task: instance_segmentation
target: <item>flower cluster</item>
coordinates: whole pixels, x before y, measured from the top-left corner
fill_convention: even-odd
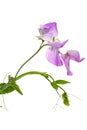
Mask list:
[[[77,62],[80,62],[84,60],[84,58],[80,58],[80,55],[78,51],[76,50],[69,50],[64,54],[63,55],[60,51],[60,47],[61,49],[68,41],[68,39],[62,42],[57,38],[58,34],[57,23],[55,22],[51,22],[53,23],[48,23],[44,25],[41,25],[39,29],[40,37],[42,40],[47,42],[49,46],[48,50],[47,48],[46,56],[48,61],[53,64],[57,66],[62,66],[64,63],[67,71],[67,75],[72,75],[72,73],[70,69],[70,60],[73,60]]]

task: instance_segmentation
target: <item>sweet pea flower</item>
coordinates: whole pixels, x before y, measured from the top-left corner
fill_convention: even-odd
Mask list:
[[[57,66],[62,66],[63,64],[63,62],[62,62],[59,50],[59,48],[63,47],[65,44],[66,43],[69,41],[67,40],[63,42],[55,42],[51,43],[51,42],[48,43],[50,47],[47,49],[46,56],[47,60],[51,63]]]
[[[56,36],[58,35],[57,24],[56,22],[50,22],[52,23],[43,24],[45,25],[40,25],[39,31],[40,35],[39,39],[40,38],[42,40],[47,41],[48,45],[51,46],[47,49],[46,56],[47,60],[51,63],[57,66],[62,66],[64,62],[67,71],[67,75],[71,75],[73,74],[70,69],[70,60],[73,60],[77,62],[80,62],[84,60],[84,58],[80,58],[80,56],[79,52],[75,50],[71,50],[67,51],[67,52],[66,54],[62,54],[59,50],[61,48],[66,44],[68,40],[67,40],[63,42],[59,42],[61,41],[57,39]]]
[[[52,23],[43,24],[45,25],[40,25],[39,31],[41,39],[45,41],[50,41],[51,40],[58,35],[57,24],[56,22],[50,22]]]
[[[82,61],[86,58],[80,58],[80,55],[78,51],[74,50],[69,50],[69,52],[68,50],[66,54],[62,54],[61,56],[65,65],[67,71],[67,75],[73,76],[71,75],[74,73],[71,72],[70,67],[70,60],[75,60],[73,61],[80,62]]]

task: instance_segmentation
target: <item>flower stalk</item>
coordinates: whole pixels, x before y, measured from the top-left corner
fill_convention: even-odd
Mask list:
[[[28,58],[30,59],[28,59],[22,64],[18,70],[15,75],[15,79],[16,78],[18,74],[23,67],[35,56],[37,56],[35,55],[39,53],[38,52],[44,47],[49,45],[47,44],[43,44],[43,40],[38,50],[30,57]]]

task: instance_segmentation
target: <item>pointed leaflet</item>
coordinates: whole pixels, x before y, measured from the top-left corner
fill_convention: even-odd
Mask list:
[[[19,87],[16,83],[1,83],[0,86],[0,94],[6,94],[11,92],[15,90],[21,94],[22,96],[23,94]]]
[[[0,86],[0,94],[6,94],[11,92],[15,90],[14,88],[7,83],[1,83]]]
[[[9,79],[8,84],[13,87],[16,91],[22,95],[23,95],[22,91],[21,90],[17,84],[16,85],[15,79],[16,78],[14,78],[10,76],[9,75]]]
[[[15,82],[12,87],[19,93],[22,95],[23,95],[22,91],[21,90],[17,84]]]
[[[56,84],[66,84],[71,82],[64,80],[56,80],[56,82],[55,80]]]

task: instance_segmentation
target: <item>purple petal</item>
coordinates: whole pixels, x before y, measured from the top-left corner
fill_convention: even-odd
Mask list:
[[[47,49],[46,56],[48,61],[53,64],[57,66],[62,66],[63,64],[61,59],[57,50],[51,47]]]
[[[72,76],[73,73],[71,72],[70,67],[70,59],[68,55],[67,54],[63,55],[63,53],[61,56],[63,60],[67,71],[67,75]]]
[[[71,59],[75,61],[80,62],[84,60],[86,58],[80,58],[80,55],[78,51],[74,50],[71,50],[67,51],[67,52],[70,58]]]
[[[67,39],[66,41],[60,42],[49,42],[49,45],[56,48],[62,48],[68,41]]]
[[[39,29],[39,31],[40,35],[43,40],[49,41],[53,39],[53,37],[56,37],[58,35],[57,24],[56,22],[51,22],[53,23],[48,23],[44,25],[41,25]]]

